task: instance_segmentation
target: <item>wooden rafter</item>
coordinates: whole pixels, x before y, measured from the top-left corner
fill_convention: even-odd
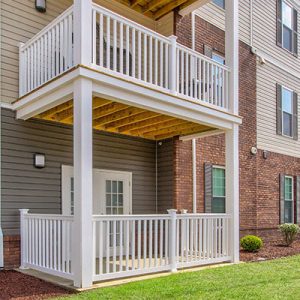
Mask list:
[[[149,3],[144,6],[143,7],[143,13],[145,13],[154,9],[158,6],[166,2],[167,1],[169,0],[153,0],[149,2]]]
[[[144,0],[132,0],[130,6],[133,8],[142,2]]]
[[[154,125],[173,119],[173,117],[172,117],[161,115],[150,118],[139,122],[137,122],[123,126],[118,129],[118,132],[123,133],[129,133],[133,130],[134,130],[146,127],[150,125]]]
[[[173,10],[177,7],[187,1],[185,0],[174,0],[176,1],[172,1],[167,4],[154,13],[154,19],[156,20]]]
[[[140,108],[133,107],[129,107],[127,108],[126,108],[116,112],[100,118],[96,118],[98,119],[94,120],[93,125],[94,127],[98,128],[108,123],[122,119],[133,115],[138,114],[142,111]]]
[[[137,124],[141,121],[149,119],[159,115],[160,114],[152,112],[146,111],[139,113],[139,114],[124,118],[123,119],[111,122],[105,125],[105,129],[114,129],[120,131],[118,132],[122,132],[121,128],[132,125]]]
[[[141,108],[134,107],[104,99],[94,97],[93,102],[93,126],[95,129],[124,134],[131,136],[141,137],[152,140],[161,140],[176,136],[193,134],[209,130],[213,130],[213,128],[191,122],[171,116],[163,115],[156,112],[148,111]],[[37,118],[52,121],[59,122],[65,124],[73,124],[73,101],[71,100],[52,108],[47,111],[37,115]]]

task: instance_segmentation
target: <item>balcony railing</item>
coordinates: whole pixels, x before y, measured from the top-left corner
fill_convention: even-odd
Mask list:
[[[92,30],[92,50],[90,62],[90,66],[105,72],[175,95],[209,104],[228,111],[228,86],[229,68],[216,62],[209,58],[176,42],[176,37],[166,37],[93,3],[91,24]],[[27,43],[20,46],[20,96],[24,95],[37,88],[46,82],[58,76],[74,66],[74,26],[73,7],[71,7],[51,23]]]

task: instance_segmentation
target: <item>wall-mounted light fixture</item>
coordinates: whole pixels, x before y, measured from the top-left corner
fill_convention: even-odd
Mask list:
[[[264,150],[263,153],[263,158],[266,159],[267,159],[269,154],[267,150]]]
[[[256,155],[257,153],[257,148],[256,147],[252,147],[250,150],[250,152],[252,155]]]
[[[37,168],[44,168],[45,166],[45,154],[39,153],[35,153],[34,156],[34,167]]]
[[[46,0],[36,0],[35,3],[35,7],[37,11],[44,13],[46,12]]]

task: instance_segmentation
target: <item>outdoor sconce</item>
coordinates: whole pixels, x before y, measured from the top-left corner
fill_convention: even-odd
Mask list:
[[[263,153],[263,158],[266,159],[268,158],[268,151],[264,150]]]
[[[45,13],[46,11],[46,0],[36,0],[35,2],[35,6],[36,10],[42,13]]]
[[[45,167],[45,154],[37,153],[35,153],[34,156],[34,166],[35,168],[39,168],[40,169]]]

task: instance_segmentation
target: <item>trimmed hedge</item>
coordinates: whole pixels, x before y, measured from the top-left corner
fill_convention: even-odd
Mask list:
[[[240,244],[243,249],[244,250],[250,252],[255,252],[262,248],[263,244],[263,243],[262,239],[256,236],[252,235],[248,235],[244,237],[241,240]]]

